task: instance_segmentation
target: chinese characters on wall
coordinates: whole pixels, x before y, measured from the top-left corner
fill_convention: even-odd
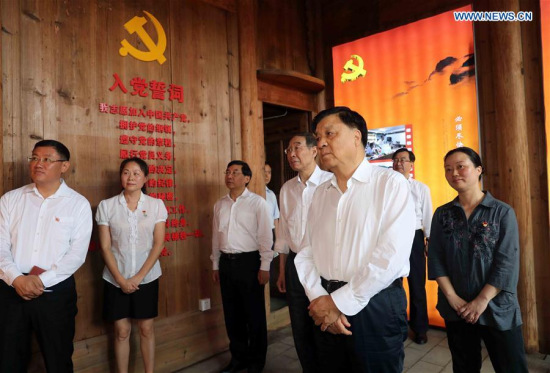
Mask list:
[[[171,242],[203,237],[202,232],[198,229],[191,229],[184,215],[189,212],[182,201],[178,200],[174,193],[176,186],[175,179],[176,175],[173,137],[175,133],[174,126],[189,122],[186,114],[178,112],[149,109],[103,102],[99,106],[99,113],[115,116],[117,125],[119,131],[118,142],[120,146],[118,156],[121,160],[134,157],[138,157],[148,162],[149,168],[149,174],[147,184],[148,196],[161,199],[165,202],[169,214],[166,224],[165,242]],[[183,86],[152,80],[148,82],[139,76],[131,78],[128,86],[129,90],[118,74],[113,73],[114,82],[108,90],[112,92],[116,90],[128,95],[162,101],[170,101],[176,103],[183,103],[184,97]],[[172,253],[165,247],[161,255],[166,257]]]

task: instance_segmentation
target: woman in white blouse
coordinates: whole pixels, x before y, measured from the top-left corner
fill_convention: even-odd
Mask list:
[[[162,273],[158,259],[163,248],[167,215],[167,211],[163,201],[145,195],[145,187],[148,176],[148,166],[141,158],[132,158],[122,161],[120,168],[120,174],[123,191],[118,195],[103,201],[99,204],[96,216],[96,221],[98,225],[101,250],[106,265],[103,272],[104,286],[104,320],[114,322],[115,336],[115,353],[118,372],[127,372],[130,348],[129,339],[131,331],[131,319],[136,319],[140,330],[140,343],[145,372],[153,372],[155,344],[153,320],[158,314],[158,279]]]

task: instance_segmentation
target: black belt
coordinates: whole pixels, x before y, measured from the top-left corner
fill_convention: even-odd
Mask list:
[[[321,277],[321,284],[324,289],[330,294],[335,291],[347,284],[347,282],[336,280],[326,280],[325,278]],[[393,287],[402,287],[402,278],[399,278],[395,280],[388,286],[388,288]]]
[[[253,255],[259,255],[259,251],[251,251],[251,252],[231,253],[229,253],[221,252],[221,258],[229,260],[235,260],[244,258]]]

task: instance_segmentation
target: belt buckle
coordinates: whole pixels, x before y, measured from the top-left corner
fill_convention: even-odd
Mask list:
[[[333,280],[327,280],[327,291],[329,294],[336,290],[338,290],[339,287],[338,286],[340,282],[341,281]]]

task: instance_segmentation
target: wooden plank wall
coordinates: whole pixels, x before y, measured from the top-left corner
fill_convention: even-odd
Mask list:
[[[202,232],[203,238],[190,237],[165,244],[171,255],[161,258],[163,274],[160,283],[159,317],[157,321],[157,372],[171,371],[212,355],[227,348],[219,290],[210,280],[210,246],[212,206],[225,191],[222,174],[228,161],[241,156],[240,139],[240,114],[237,22],[236,15],[224,9],[196,0],[145,0],[129,1],[107,0],[2,0],[1,4],[2,36],[3,109],[2,120],[3,191],[8,191],[29,182],[26,160],[34,143],[42,138],[55,138],[65,143],[72,152],[70,173],[65,177],[68,184],[89,199],[95,212],[98,202],[120,192],[118,171],[120,149],[133,147],[119,144],[120,134],[142,135],[136,131],[118,129],[120,115],[99,113],[100,103],[181,113],[188,115],[189,123],[172,122],[174,133],[159,135],[173,141],[173,160],[149,162],[153,164],[171,164],[176,171],[173,179],[176,187],[155,190],[174,193],[177,200],[166,205],[184,205],[187,212],[174,214],[169,218],[186,218],[188,227],[169,231]],[[113,357],[110,335],[112,331],[101,319],[102,295],[101,273],[103,264],[98,251],[90,251],[86,263],[76,274],[79,297],[74,361],[76,371],[95,372],[107,371]],[[164,64],[139,61],[130,56],[122,58],[118,53],[122,39],[143,50],[148,50],[136,34],[130,35],[122,26],[135,16],[144,16],[143,9],[153,14],[164,28],[168,41]],[[139,97],[131,95],[130,80],[135,77],[181,85],[184,89],[184,102]],[[204,313],[198,312],[198,299],[211,297],[212,310]],[[131,364],[138,372],[142,368],[135,337]],[[120,89],[110,90],[116,72],[128,90],[125,95]],[[34,358],[31,371],[43,371],[40,359]],[[145,27],[153,40],[158,36],[147,17],[148,23]],[[231,10],[234,2],[226,1],[221,4]],[[97,243],[97,231],[92,239]]]

